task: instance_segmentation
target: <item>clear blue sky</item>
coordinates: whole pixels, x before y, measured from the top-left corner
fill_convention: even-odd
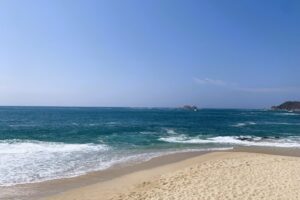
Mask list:
[[[81,1],[71,0],[25,1],[4,0],[0,2],[0,105],[44,105],[77,106],[178,106],[185,104],[195,104],[201,107],[216,107],[259,108],[268,107],[286,100],[300,100],[300,1],[278,0],[230,0],[226,1],[206,0],[155,0],[151,1],[131,0]]]

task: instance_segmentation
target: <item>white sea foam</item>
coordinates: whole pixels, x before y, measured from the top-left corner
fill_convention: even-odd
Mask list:
[[[230,126],[235,127],[241,127],[253,125],[260,124],[265,125],[263,124],[268,125],[300,125],[300,123],[284,122],[258,122],[260,123],[252,122],[240,122],[242,123],[237,123],[233,125]]]
[[[250,125],[254,125],[257,123],[253,122],[240,122],[242,123],[238,123],[231,126],[236,127],[241,127]]]
[[[300,125],[300,123],[295,123],[281,122],[265,122],[262,124],[275,125],[297,125],[295,126]]]
[[[31,183],[62,178],[68,178],[85,174],[92,171],[101,170],[106,169],[117,164],[126,163],[136,163],[146,161],[159,156],[181,152],[202,151],[214,151],[232,149],[230,148],[215,148],[193,149],[170,150],[151,152],[142,152],[138,151],[129,153],[125,151],[115,151],[107,145],[99,144],[69,144],[54,142],[44,142],[28,140],[5,140],[0,142],[0,186],[10,186],[20,184]]]
[[[203,139],[201,139],[194,137],[196,138],[190,137],[188,137],[184,135],[178,135],[178,136],[162,137],[158,139],[161,141],[172,143],[178,143],[195,144],[203,144],[208,143],[208,141]]]
[[[226,144],[233,145],[254,146],[279,147],[293,147],[300,148],[300,138],[296,137],[290,137],[283,139],[270,138],[266,138],[247,136],[222,136],[212,137],[204,139],[197,137],[189,137],[182,135],[177,136],[167,137],[162,137],[158,140],[171,143],[196,144]]]
[[[108,146],[104,145],[84,144],[69,144],[54,142],[46,142],[27,140],[3,140],[5,141],[0,141],[0,155],[5,154],[25,154],[46,152],[53,153],[67,153],[79,151],[89,151],[108,150]]]
[[[276,115],[287,116],[291,116],[300,115],[299,113],[289,112],[285,113],[275,113]]]
[[[24,183],[29,183],[63,177],[69,177],[84,173],[86,170],[90,169],[94,161],[102,164],[97,165],[104,168],[110,165],[110,163],[105,161],[101,154],[102,154],[110,149],[108,146],[100,144],[68,144],[52,142],[44,142],[25,140],[5,140],[0,142],[0,186],[6,186]],[[103,159],[104,163],[100,163]],[[81,166],[83,162],[85,166]]]
[[[17,128],[22,128],[31,127],[35,127],[39,125],[35,124],[11,124],[7,126],[10,126],[8,127]]]
[[[168,128],[164,128],[164,129],[167,134],[174,135],[178,134],[174,129]]]
[[[113,121],[105,123],[106,125],[111,126],[119,125],[121,123],[118,122]]]

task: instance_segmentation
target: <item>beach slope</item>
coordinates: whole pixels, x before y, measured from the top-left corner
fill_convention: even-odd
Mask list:
[[[185,199],[189,200],[198,199],[204,200],[223,199],[266,199],[271,200],[279,199],[283,200],[286,199],[293,200],[300,199],[300,158],[284,156],[239,152],[215,152],[174,163],[154,168],[136,172],[108,181],[72,190],[53,196],[46,198],[49,200],[66,200],[70,199],[75,200],[102,200],[106,199],[119,200],[138,200],[142,199],[157,200],[161,199],[168,200],[180,200]]]

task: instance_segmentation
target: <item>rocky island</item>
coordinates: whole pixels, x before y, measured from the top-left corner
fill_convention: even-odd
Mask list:
[[[286,102],[285,102],[279,105],[280,106],[274,106],[270,108],[273,110],[277,110],[296,112],[300,112],[300,101],[288,101]]]
[[[182,109],[190,111],[198,111],[198,107],[194,105],[186,105],[182,107]]]

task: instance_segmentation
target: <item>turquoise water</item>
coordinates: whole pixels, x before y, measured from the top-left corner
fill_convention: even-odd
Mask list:
[[[65,177],[77,176],[91,171],[105,169],[120,163],[139,162],[144,161],[156,156],[181,151],[210,150],[217,150],[231,148],[235,146],[270,146],[296,148],[300,148],[300,114],[295,113],[258,110],[203,109],[196,112],[177,109],[148,109],[126,108],[85,108],[39,107],[0,107],[0,185],[4,186],[41,181]]]

